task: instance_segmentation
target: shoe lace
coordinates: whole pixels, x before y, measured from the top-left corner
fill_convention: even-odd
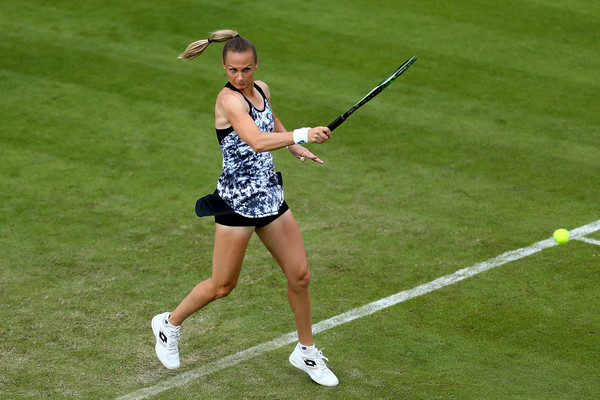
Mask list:
[[[167,342],[167,347],[169,350],[173,350],[177,349],[178,345],[178,342],[180,338],[180,331],[178,326],[177,329],[171,330],[169,332],[169,339]]]
[[[315,359],[316,359],[319,366],[322,367],[326,367],[326,365],[323,359],[329,361],[329,360],[325,355],[324,357],[322,350],[323,352],[324,348],[321,349],[316,351],[315,354]]]

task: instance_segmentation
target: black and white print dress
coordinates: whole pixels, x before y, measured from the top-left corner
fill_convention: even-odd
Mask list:
[[[223,158],[222,171],[217,184],[217,195],[238,214],[250,218],[259,218],[276,215],[284,200],[284,192],[274,168],[273,155],[269,152],[256,152],[231,128],[221,130],[217,129],[217,135]],[[254,86],[264,99],[264,106],[262,110],[258,110],[249,100],[244,97],[250,108],[249,114],[253,119],[261,132],[274,132],[274,119],[267,99],[261,88],[256,83]],[[226,88],[242,93],[227,82]]]

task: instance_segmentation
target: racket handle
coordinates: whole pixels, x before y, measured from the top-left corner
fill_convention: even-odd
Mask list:
[[[338,118],[328,125],[328,128],[332,131],[342,124],[346,118],[342,115],[338,117]]]

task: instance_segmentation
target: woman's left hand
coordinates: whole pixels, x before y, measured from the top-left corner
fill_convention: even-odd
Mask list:
[[[304,147],[300,145],[290,145],[292,146],[288,146],[288,148],[292,154],[302,162],[303,162],[307,159],[310,159],[318,163],[323,164],[323,161],[321,160],[315,155],[310,151]]]

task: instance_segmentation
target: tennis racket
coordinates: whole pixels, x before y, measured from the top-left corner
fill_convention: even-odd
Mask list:
[[[328,128],[332,131],[340,125],[353,113],[359,108],[375,97],[378,94],[382,91],[388,86],[405,71],[418,59],[414,56],[413,56],[398,68],[385,79],[374,88],[365,96],[351,108],[340,116],[330,124],[329,123]]]

